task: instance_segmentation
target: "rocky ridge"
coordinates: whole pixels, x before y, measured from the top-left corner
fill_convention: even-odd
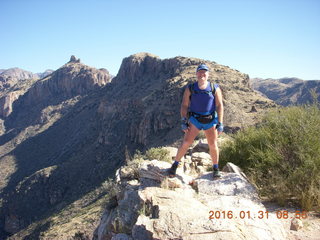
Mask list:
[[[10,115],[12,111],[12,107],[13,103],[31,87],[36,81],[49,75],[54,71],[50,70],[46,70],[45,72],[41,73],[34,74],[34,73],[17,68],[9,68],[11,69],[2,70],[0,73],[0,118],[4,119]]]
[[[299,104],[297,105],[305,104],[313,102],[313,96],[311,92],[314,91],[317,96],[319,102],[320,100],[320,80],[303,80],[296,78],[267,79],[254,78],[250,80],[252,87],[277,103],[277,104],[285,106]]]

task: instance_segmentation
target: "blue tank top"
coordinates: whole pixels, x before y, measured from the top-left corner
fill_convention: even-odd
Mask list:
[[[194,85],[194,92],[191,96],[190,111],[196,113],[203,115],[211,114],[211,113],[215,112],[216,108],[215,103],[215,97],[212,93],[211,85],[209,81],[208,84],[206,88],[202,90],[198,87],[198,83],[197,81]],[[216,89],[219,87],[218,84],[213,84]]]

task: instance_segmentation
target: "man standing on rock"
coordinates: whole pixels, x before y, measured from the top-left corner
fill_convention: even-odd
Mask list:
[[[201,64],[197,68],[196,72],[197,82],[188,85],[184,92],[181,108],[181,127],[185,134],[182,145],[179,148],[174,162],[169,170],[169,176],[174,178],[179,163],[198,134],[200,130],[204,130],[208,142],[210,153],[213,163],[213,178],[217,178],[221,176],[219,170],[218,161],[219,163],[219,151],[217,142],[218,134],[223,133],[223,103],[221,90],[217,84],[213,84],[208,81],[209,73],[209,69],[205,64]]]

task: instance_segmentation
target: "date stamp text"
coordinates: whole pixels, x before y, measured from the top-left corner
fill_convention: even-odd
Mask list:
[[[209,211],[209,218],[210,220],[215,219],[268,219],[270,215],[269,211],[258,211],[256,212],[248,210],[246,211],[237,211],[237,212],[229,210],[230,211]],[[276,211],[275,214],[278,219],[289,219],[294,218],[301,219],[305,219],[309,216],[307,211],[296,211],[291,213],[291,212],[284,210],[280,210],[282,211]]]

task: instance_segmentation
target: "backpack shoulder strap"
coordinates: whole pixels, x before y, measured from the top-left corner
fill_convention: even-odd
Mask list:
[[[212,81],[211,83],[210,81],[211,89],[213,95],[214,97],[216,90],[215,85]]]
[[[190,83],[188,86],[189,90],[192,96],[194,93],[194,84],[196,83]]]

